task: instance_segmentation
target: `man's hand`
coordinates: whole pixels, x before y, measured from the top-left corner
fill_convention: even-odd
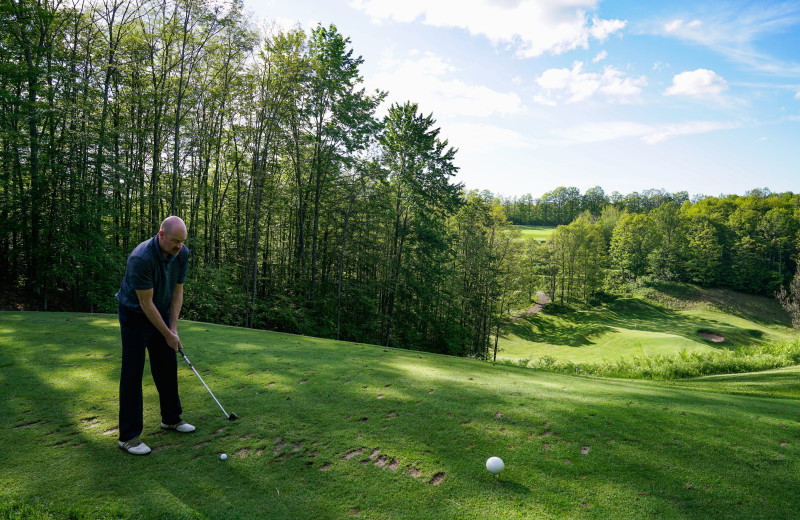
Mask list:
[[[174,320],[173,325],[174,330],[167,326],[160,314],[153,303],[153,289],[147,290],[136,290],[137,296],[139,297],[140,305],[143,311],[153,325],[162,335],[165,339],[167,345],[177,353],[182,346],[177,331],[177,315]]]
[[[171,330],[169,332],[165,337],[168,346],[173,349],[177,353],[182,347],[182,343],[181,345],[180,339],[177,333]]]

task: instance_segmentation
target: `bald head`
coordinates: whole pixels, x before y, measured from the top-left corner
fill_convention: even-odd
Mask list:
[[[174,232],[181,232],[185,234],[187,231],[186,226],[182,219],[176,216],[168,216],[161,224],[160,230],[168,234],[172,234]]]
[[[180,252],[188,235],[185,223],[178,216],[168,216],[161,224],[160,230],[158,234],[160,248],[165,258],[176,255]]]

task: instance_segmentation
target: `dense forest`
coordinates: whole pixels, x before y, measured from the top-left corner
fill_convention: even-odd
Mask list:
[[[653,190],[640,194],[606,196],[602,189],[558,188],[537,200],[530,196],[509,199],[465,190],[454,181],[456,154],[431,114],[425,114],[413,101],[382,108],[386,94],[364,90],[360,58],[335,26],[287,30],[257,26],[242,13],[242,4],[191,0],[105,0],[73,6],[51,0],[0,0],[0,286],[6,302],[27,301],[36,309],[116,312],[115,294],[124,271],[126,255],[141,241],[154,236],[163,217],[177,214],[187,222],[192,257],[183,314],[185,318],[486,358],[500,327],[542,288],[561,302],[585,301],[645,275],[771,294],[792,278],[798,250],[800,196],[756,190],[744,196],[696,197]],[[522,239],[512,224],[561,225],[546,244]]]
[[[590,188],[583,196],[578,189],[560,187],[536,200],[529,196],[501,199],[502,206],[511,220],[521,224],[568,223],[558,226],[547,244],[539,247],[538,261],[534,263],[550,292],[562,301],[584,299],[621,281],[647,275],[661,280],[689,282],[703,285],[727,287],[746,292],[771,296],[790,280],[795,272],[800,248],[800,196],[792,193],[773,194],[767,189],[754,189],[743,196],[729,195],[715,197],[697,196],[691,201],[685,191],[673,194],[660,190],[647,190],[642,193],[606,196],[600,187]]]

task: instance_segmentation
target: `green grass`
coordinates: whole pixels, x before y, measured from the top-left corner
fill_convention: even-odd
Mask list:
[[[498,359],[535,359],[546,356],[565,361],[599,363],[646,356],[667,355],[680,352],[699,353],[753,346],[796,338],[796,333],[789,326],[786,315],[774,299],[743,294],[719,289],[705,290],[685,284],[661,284],[655,287],[648,286],[632,297],[620,298],[585,308],[567,309],[551,304],[538,314],[517,321],[506,328],[500,340]],[[711,331],[726,338],[722,343],[715,343],[700,336],[698,331]]]
[[[547,240],[556,228],[555,226],[528,226],[518,225],[517,228],[521,230],[521,234],[523,238],[533,238],[539,241],[543,242]]]
[[[0,518],[211,518],[529,519],[546,518],[788,519],[800,517],[800,504],[793,490],[800,489],[800,407],[791,387],[800,370],[675,382],[632,381],[571,376],[422,353],[197,323],[184,323],[180,330],[187,354],[228,411],[242,416],[229,423],[186,364],[178,365],[184,418],[199,428],[193,435],[160,432],[157,399],[147,367],[144,384],[145,429],[142,437],[156,452],[146,457],[132,457],[116,448],[117,394],[120,354],[116,316],[37,313],[0,313],[0,390],[6,410],[0,422]],[[483,467],[488,456],[501,456],[507,469],[495,479]]]

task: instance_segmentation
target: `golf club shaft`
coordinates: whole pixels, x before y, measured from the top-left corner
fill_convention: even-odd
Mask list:
[[[231,417],[227,413],[223,407],[206,384],[200,375],[192,364],[185,355],[181,348],[179,351],[184,359],[200,380],[201,382],[226,416],[226,418]]]

